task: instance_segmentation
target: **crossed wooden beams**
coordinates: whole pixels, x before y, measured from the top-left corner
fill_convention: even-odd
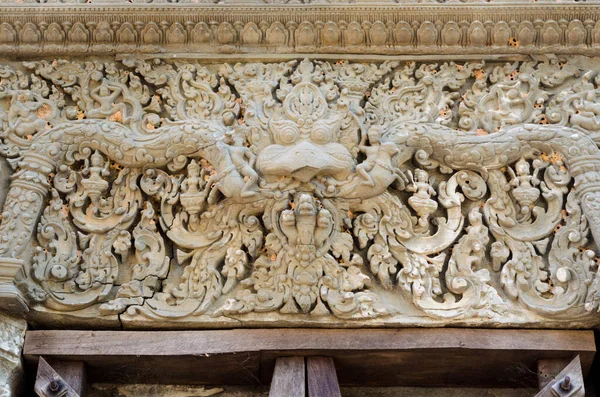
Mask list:
[[[270,384],[270,397],[340,397],[340,386],[414,386],[441,387],[446,386],[479,387],[539,387],[538,397],[572,397],[584,395],[584,378],[589,370],[596,350],[593,331],[457,329],[355,329],[341,330],[301,329],[240,329],[213,331],[29,331],[25,337],[24,356],[31,371],[38,370],[34,391],[40,396],[85,396],[86,377],[92,382],[234,385]]]

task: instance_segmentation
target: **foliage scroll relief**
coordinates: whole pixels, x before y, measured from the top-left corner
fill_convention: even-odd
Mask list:
[[[216,327],[226,325],[277,325],[354,326],[459,324],[493,326],[573,327],[598,324],[600,298],[597,247],[600,231],[600,62],[576,57],[568,62],[462,63],[426,64],[389,62],[374,64],[304,60],[281,63],[205,64],[189,61],[126,61],[122,63],[60,60],[6,64],[0,68],[0,125],[3,155],[14,170],[5,202],[0,229],[0,256],[21,266],[15,281],[35,319],[64,318],[63,323],[93,321],[120,322],[127,327]]]

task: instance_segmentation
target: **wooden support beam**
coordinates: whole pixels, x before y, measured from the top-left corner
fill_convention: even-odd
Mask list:
[[[305,361],[304,357],[296,356],[298,357],[281,357],[277,358],[269,393],[269,397],[306,397],[306,378]]]
[[[565,366],[559,374],[555,376],[552,380],[545,385],[535,397],[585,397],[584,379],[579,356],[577,356]],[[552,364],[553,369],[554,368],[559,365],[559,362]]]
[[[40,357],[37,371],[36,380],[34,387],[34,390],[38,397],[81,397],[58,372],[51,366],[48,363],[43,357]]]
[[[82,361],[88,365],[88,375],[91,381],[118,382],[157,383],[222,385],[227,384],[270,384],[277,357],[288,356],[329,356],[334,360],[340,385],[357,386],[405,386],[536,387],[538,383],[536,373],[538,361],[544,359],[564,359],[580,355],[584,376],[591,365],[595,352],[593,331],[473,329],[414,329],[250,329],[199,331],[28,331],[25,338],[24,356],[28,365],[35,365],[40,356],[61,360]]]
[[[341,393],[333,360],[331,357],[307,357],[307,373],[308,397],[341,397]]]

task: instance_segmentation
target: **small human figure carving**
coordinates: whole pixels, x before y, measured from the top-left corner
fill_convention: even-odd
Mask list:
[[[109,161],[104,161],[103,157],[97,149],[89,159],[85,159],[82,174],[87,177],[80,182],[87,192],[94,207],[98,207],[100,196],[109,188],[109,183],[104,178],[110,175],[109,168]]]
[[[521,122],[521,112],[517,113],[519,110],[523,111],[526,100],[522,95],[519,89],[520,85],[519,81],[515,86],[511,88],[506,92],[500,87],[497,91],[498,99],[498,111],[493,112],[493,118],[500,123],[500,126],[516,124]]]
[[[429,174],[425,171],[421,169],[416,169],[414,173],[414,180],[412,173],[408,173],[411,180],[412,178],[412,183],[406,187],[406,190],[415,193],[408,200],[409,205],[416,211],[419,216],[418,225],[422,228],[427,229],[429,224],[429,218],[432,213],[436,211],[438,203],[430,198],[437,195],[436,191],[432,186],[432,182],[429,178]]]
[[[121,111],[122,115],[125,116],[126,107],[124,103],[115,103],[115,101],[122,93],[122,88],[118,86],[110,86],[104,81],[103,83],[91,91],[89,95],[99,106],[86,112],[87,118],[100,119],[112,116],[119,111]]]
[[[537,186],[541,183],[537,176],[539,172],[539,168],[535,168],[532,175],[529,162],[522,158],[515,164],[515,171],[508,167],[509,172],[511,175],[510,185],[514,187],[513,194],[520,207],[520,211],[524,218],[523,220],[529,219],[531,212],[531,208],[540,196],[540,192]]]
[[[46,120],[40,117],[35,113],[43,106],[42,102],[35,101],[31,92],[25,92],[13,96],[11,102],[7,117],[8,117],[8,128],[13,131],[20,137],[26,137],[37,133],[44,129],[47,124]]]
[[[199,193],[203,183],[200,166],[195,160],[192,160],[187,168],[188,174],[186,178],[182,183],[181,187],[182,191],[188,194],[192,194]]]
[[[257,194],[256,187],[257,187],[258,175],[253,167],[257,156],[248,148],[244,146],[245,138],[242,134],[231,134],[232,145],[227,145],[226,148],[228,150],[231,161],[240,175],[244,178],[245,184],[240,194],[241,197],[249,197]]]
[[[193,159],[187,167],[188,174],[181,184],[181,188],[180,201],[185,210],[194,218],[202,209],[207,196],[210,184],[203,181],[204,173],[199,164]]]
[[[595,91],[591,91],[586,93],[579,103],[575,103],[574,106],[578,113],[571,116],[571,121],[573,124],[588,130],[595,131],[600,130],[600,103],[598,103]]]
[[[367,155],[367,159],[360,164],[356,166],[356,170],[359,176],[370,186],[375,186],[375,183],[370,174],[377,164],[383,168],[392,172],[391,161],[393,157],[398,153],[398,149],[395,144],[388,142],[381,143],[381,131],[378,127],[373,127],[368,130],[367,135],[370,145],[359,145],[359,150]]]

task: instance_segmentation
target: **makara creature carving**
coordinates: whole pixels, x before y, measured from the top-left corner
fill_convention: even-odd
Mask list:
[[[46,313],[64,313],[65,318],[119,319],[124,325],[145,327],[294,324],[329,326],[400,324],[436,325],[440,324],[566,326],[597,323],[600,292],[595,240],[600,239],[600,154],[597,144],[600,125],[598,70],[584,70],[574,63],[454,64],[365,64],[310,61],[208,65],[190,62],[126,61],[122,64],[54,60],[1,67],[0,120],[3,154],[15,171],[6,197],[0,230],[0,255],[23,266],[16,282],[40,322]]]

